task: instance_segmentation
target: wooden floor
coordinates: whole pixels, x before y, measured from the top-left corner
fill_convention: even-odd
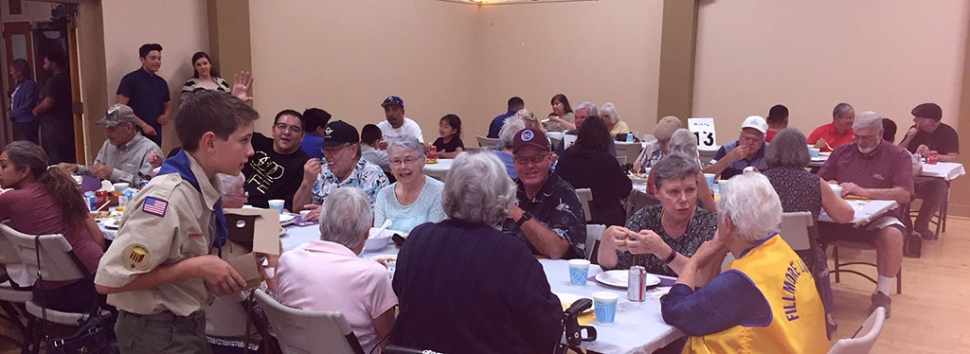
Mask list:
[[[970,218],[949,217],[948,230],[939,240],[923,242],[922,259],[903,258],[903,294],[891,296],[893,302],[892,318],[888,320],[872,353],[970,353],[970,284]],[[866,318],[874,285],[863,278],[850,274],[844,274],[841,283],[832,283],[836,304],[835,317],[840,326],[833,340],[851,337]],[[875,261],[875,253],[842,249],[841,256],[844,260],[864,260]],[[19,353],[18,348],[6,341],[0,341],[0,354]],[[18,336],[7,323],[0,323],[0,334]],[[862,270],[875,276],[875,269],[871,267]]]

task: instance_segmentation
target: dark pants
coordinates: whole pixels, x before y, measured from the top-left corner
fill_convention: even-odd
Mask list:
[[[115,326],[115,332],[119,341],[120,353],[125,354],[160,353],[182,354],[205,353],[209,352],[205,334],[205,316],[204,311],[198,311],[188,316],[177,316],[169,312],[152,315],[138,315],[119,310],[119,316]]]
[[[93,310],[97,304],[98,296],[92,279],[82,279],[70,284],[59,288],[43,290],[38,286],[33,286],[34,297],[34,301],[39,305],[49,309],[65,312],[82,313],[87,313]]]
[[[151,136],[145,134],[139,126],[138,130],[146,137],[150,140],[156,143],[156,145],[161,146],[162,142],[162,127],[160,124],[146,121],[146,123],[150,125],[155,131],[157,135]]]
[[[41,125],[42,146],[48,155],[49,163],[53,165],[63,162],[75,163],[76,161],[74,132],[71,120],[49,121]],[[51,120],[51,118],[46,119]]]
[[[24,140],[32,142],[39,145],[39,123],[35,121],[36,122],[24,123],[14,123],[14,127],[16,131],[18,136],[18,140]]]
[[[940,210],[946,196],[947,190],[947,186],[946,181],[940,178],[918,176],[914,178],[914,186],[916,197],[922,199],[923,201],[916,219],[913,226],[915,231],[920,233],[923,237],[929,237],[933,232],[929,231],[929,223],[935,213]]]

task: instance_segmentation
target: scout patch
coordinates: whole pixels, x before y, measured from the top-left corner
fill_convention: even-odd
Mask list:
[[[166,201],[150,196],[145,199],[143,206],[143,212],[161,217],[165,216],[167,209],[167,201]]]
[[[142,244],[136,243],[127,245],[122,253],[123,262],[128,269],[142,271],[148,270],[151,263],[152,256],[148,248]]]

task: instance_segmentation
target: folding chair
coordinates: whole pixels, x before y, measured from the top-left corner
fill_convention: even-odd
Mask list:
[[[782,222],[780,228],[780,235],[792,249],[796,251],[809,250],[815,242],[810,235],[809,229],[814,223],[812,214],[809,212],[790,212],[782,214]]]
[[[586,247],[586,259],[592,263],[597,264],[595,257],[602,235],[606,229],[606,225],[598,224],[587,224],[586,227],[587,232]]]
[[[858,271],[850,269],[844,269],[845,266],[860,265],[865,265],[877,267],[875,263],[861,261],[840,263],[839,247],[861,250],[871,250],[875,251],[875,246],[868,243],[854,242],[843,240],[835,240],[830,243],[833,247],[833,257],[835,266],[832,272],[835,276],[835,282],[839,284],[841,273],[852,273],[863,277],[875,284],[877,281],[868,275]],[[896,276],[897,284],[897,294],[901,294],[902,280],[902,264]]]
[[[583,210],[585,214],[585,221],[591,221],[591,212],[589,202],[593,199],[591,191],[589,188],[580,188],[575,190],[578,197],[582,204]]]
[[[885,321],[885,308],[878,306],[852,337],[853,338],[842,339],[836,342],[834,346],[830,349],[829,354],[866,354],[870,352],[881,332]]]
[[[357,338],[344,317],[340,312],[332,311],[308,311],[291,308],[283,305],[261,290],[255,290],[255,300],[262,308],[275,332],[284,353],[318,353],[322,350],[335,354],[363,354],[364,352]]]
[[[26,273],[22,263],[14,247],[4,235],[0,235],[0,264],[5,265],[6,271],[2,278],[7,279],[0,284],[0,306],[4,313],[0,314],[0,318],[12,324],[21,334],[25,341],[29,336],[29,330],[31,323],[31,317],[26,314],[25,303],[33,299],[33,293],[30,287],[33,283],[33,278],[21,279],[16,283],[24,288],[14,286],[14,279],[19,278],[16,273]],[[0,335],[3,338],[23,348],[25,343],[6,335]]]
[[[481,136],[477,136],[477,140],[480,147],[485,148],[494,146],[498,144],[500,139],[496,138],[490,138]]]

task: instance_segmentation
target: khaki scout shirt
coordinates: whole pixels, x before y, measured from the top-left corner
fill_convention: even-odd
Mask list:
[[[156,177],[131,201],[121,221],[121,226],[116,238],[101,260],[95,280],[96,284],[111,287],[122,287],[132,281],[138,275],[150,272],[160,265],[170,265],[192,257],[207,255],[215,235],[215,220],[213,208],[221,195],[218,180],[208,180],[200,165],[192,156],[188,155],[192,171],[197,177],[202,193],[198,191],[178,174],[169,174]],[[121,310],[131,313],[147,315],[169,311],[180,316],[186,316],[207,307],[215,299],[201,278],[190,278],[143,290],[118,293],[108,295],[107,302]]]

